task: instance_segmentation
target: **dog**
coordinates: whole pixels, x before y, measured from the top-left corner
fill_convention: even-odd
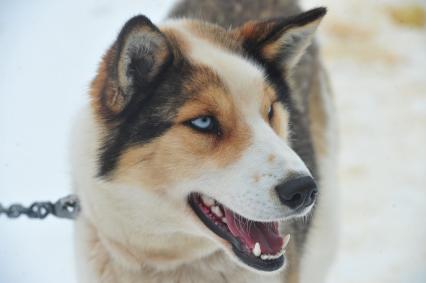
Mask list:
[[[332,93],[313,36],[327,9],[318,8],[303,12],[294,0],[235,1],[219,0],[186,0],[178,3],[164,22],[158,26],[142,15],[131,18],[103,57],[90,89],[90,102],[79,114],[72,135],[72,167],[73,185],[81,201],[82,212],[75,224],[76,259],[79,283],[141,282],[324,282],[335,249],[336,237],[336,198],[335,170],[336,134]]]

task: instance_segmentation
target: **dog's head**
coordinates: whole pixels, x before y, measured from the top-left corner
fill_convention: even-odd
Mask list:
[[[288,79],[291,71],[308,45],[319,22],[325,13],[325,9],[319,8],[293,17],[246,23],[240,27],[227,30],[217,26],[190,20],[173,20],[158,28],[143,16],[137,16],[127,22],[113,45],[104,57],[97,76],[91,87],[92,102],[97,124],[101,133],[98,143],[97,178],[106,183],[119,185],[108,197],[127,201],[125,208],[133,212],[143,210],[142,214],[158,220],[157,226],[168,226],[161,231],[177,231],[213,239],[237,261],[258,270],[271,271],[279,269],[285,260],[283,255],[289,236],[281,237],[278,232],[278,221],[297,217],[308,213],[314,204],[317,191],[310,173],[301,158],[292,150],[289,140],[289,112],[287,108],[291,94]],[[125,198],[120,190],[124,187],[133,189]],[[126,217],[138,221],[135,213],[126,213]]]

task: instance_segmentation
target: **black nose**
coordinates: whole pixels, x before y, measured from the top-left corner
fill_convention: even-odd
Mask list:
[[[311,177],[306,176],[288,180],[280,184],[275,188],[278,194],[281,203],[293,209],[299,209],[297,208],[307,207],[315,201],[318,190],[314,181]]]

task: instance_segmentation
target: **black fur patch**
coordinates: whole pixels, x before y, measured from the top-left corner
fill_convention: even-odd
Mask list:
[[[164,69],[154,82],[148,85],[143,84],[136,87],[135,92],[127,106],[113,122],[113,127],[108,135],[105,139],[104,144],[100,151],[99,160],[100,167],[98,175],[105,177],[115,168],[118,158],[124,149],[136,144],[145,144],[160,136],[173,125],[173,120],[179,108],[191,96],[183,91],[183,82],[191,77],[192,67],[186,60],[180,57],[179,62],[174,62]]]
[[[108,135],[105,137],[99,152],[99,165],[98,176],[106,178],[115,168],[119,157],[126,148],[136,144],[145,144],[160,136],[173,125],[173,121],[178,109],[191,95],[184,92],[183,87],[185,81],[191,77],[193,68],[185,58],[179,55],[164,34],[144,16],[136,16],[128,21],[120,32],[116,41],[109,51],[107,71],[107,78],[102,89],[101,100],[101,114],[108,128]],[[108,96],[115,92],[123,98],[124,108],[117,112],[111,111],[107,104]],[[125,67],[120,77],[119,70],[120,60]],[[156,51],[163,52],[166,56],[156,57]],[[127,89],[123,89],[121,80],[123,80]]]

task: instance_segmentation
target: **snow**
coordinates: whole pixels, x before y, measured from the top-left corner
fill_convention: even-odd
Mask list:
[[[426,117],[426,28],[411,28],[398,25],[390,19],[387,7],[417,3],[426,8],[426,1],[304,0],[305,7],[324,5],[329,7],[329,13],[319,31],[325,62],[331,74],[339,117],[341,140],[339,177],[341,193],[341,238],[337,260],[331,271],[329,283],[409,282],[414,283],[426,282],[426,221]],[[81,106],[87,102],[87,88],[101,56],[128,17],[141,13],[146,14],[156,23],[163,18],[173,1],[148,1],[138,0],[116,1],[75,0],[71,2],[41,0],[37,1],[9,0],[0,2],[0,184],[0,203],[7,204],[16,201],[27,204],[34,200],[54,200],[71,192],[68,157],[69,137],[71,122]],[[44,221],[21,219],[13,221],[0,217],[0,283],[41,282],[75,282],[72,230],[72,221],[49,218]]]
[[[387,12],[389,8],[415,4],[415,1],[343,1],[328,1],[329,14],[324,23],[320,35],[325,61],[330,72],[335,92],[339,116],[341,141],[340,169],[339,173],[341,194],[341,240],[339,254],[330,276],[330,282],[360,283],[377,282],[426,282],[426,223],[424,217],[426,213],[426,87],[426,27],[415,29],[395,24]],[[323,1],[310,1],[318,4]],[[421,4],[426,8],[424,0]]]

